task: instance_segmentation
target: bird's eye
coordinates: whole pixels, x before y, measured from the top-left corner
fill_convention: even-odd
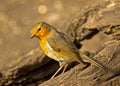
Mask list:
[[[41,28],[40,26],[38,29],[38,33],[41,29]]]

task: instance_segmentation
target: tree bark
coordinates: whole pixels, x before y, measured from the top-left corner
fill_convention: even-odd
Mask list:
[[[119,3],[111,1],[109,2],[104,2],[99,4],[93,7],[87,7],[77,13],[77,16],[73,16],[71,20],[65,22],[61,27],[64,31],[70,38],[81,52],[87,52],[87,55],[91,58],[93,58],[100,62],[102,65],[106,67],[107,71],[105,72],[104,72],[98,68],[93,65],[88,66],[88,67],[83,70],[80,69],[80,64],[77,65],[72,68],[71,67],[63,74],[51,79],[50,78],[53,74],[59,67],[58,62],[54,61],[50,59],[46,56],[38,49],[33,50],[21,57],[17,62],[13,63],[13,66],[4,70],[0,72],[0,86],[6,86],[4,85],[11,86],[28,86],[26,85],[34,86],[38,86],[36,85],[43,86],[119,86],[120,84],[120,32],[120,10]]]

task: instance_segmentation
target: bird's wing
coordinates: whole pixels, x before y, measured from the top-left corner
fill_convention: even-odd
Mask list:
[[[92,59],[86,56],[81,52],[80,51],[80,56],[77,49],[75,46],[68,38],[64,33],[61,33],[53,35],[53,37],[50,37],[48,40],[49,45],[50,45],[55,52],[56,55],[56,52],[58,56],[59,54],[58,58],[59,56],[64,58],[65,59],[71,59],[75,61],[82,62],[84,62],[81,60],[86,60],[86,61],[91,63],[96,66],[102,69],[105,69],[103,66]]]
[[[79,56],[77,48],[75,46],[64,33],[58,32],[60,33],[53,33],[55,34],[50,36],[52,37],[49,37],[47,41],[52,48],[55,52],[56,54],[57,52],[57,55],[61,56],[63,58],[67,58],[75,60],[79,59],[78,58],[78,54]]]

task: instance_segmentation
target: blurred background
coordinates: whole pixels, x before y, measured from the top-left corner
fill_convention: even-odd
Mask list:
[[[39,46],[37,40],[35,39],[31,40],[30,37],[30,31],[35,23],[39,21],[44,21],[50,24],[51,24],[59,29],[60,29],[59,26],[61,25],[66,21],[72,18],[72,16],[75,16],[77,12],[87,5],[89,4],[89,6],[92,5],[97,2],[97,3],[100,1],[94,0],[0,0],[0,69],[1,71],[3,67],[9,66],[9,64],[17,60],[14,60],[20,58],[20,56],[24,55],[30,51],[37,48]]]

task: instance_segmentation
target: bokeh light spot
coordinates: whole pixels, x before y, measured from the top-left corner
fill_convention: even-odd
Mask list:
[[[41,14],[45,14],[47,11],[47,7],[44,5],[40,5],[38,8],[38,12]]]

